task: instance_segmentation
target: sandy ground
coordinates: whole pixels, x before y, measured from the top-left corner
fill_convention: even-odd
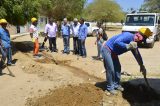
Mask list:
[[[160,105],[159,100],[160,102],[159,95],[156,93],[146,91],[144,86],[138,87],[140,86],[129,83],[122,83],[126,90],[124,92],[120,93],[116,96],[107,96],[104,92],[106,83],[105,80],[105,73],[102,73],[104,70],[102,61],[93,60],[92,56],[96,56],[97,52],[96,45],[94,45],[96,38],[92,37],[88,37],[86,42],[87,54],[87,58],[83,58],[70,54],[68,55],[60,53],[63,48],[62,38],[58,38],[57,43],[59,51],[58,53],[52,53],[45,51],[39,53],[43,55],[42,59],[37,60],[32,57],[32,44],[31,40],[29,36],[24,36],[13,40],[13,59],[16,65],[8,68],[14,73],[16,77],[11,77],[6,67],[3,71],[4,75],[0,76],[0,95],[1,93],[0,100],[1,106],[25,106],[23,105],[32,106],[103,106],[118,106],[125,105],[123,106],[138,105],[148,105],[153,104],[157,106],[157,104]],[[159,83],[160,69],[160,48],[160,42],[156,42],[153,49],[148,49],[144,48],[140,49],[144,62],[148,72],[148,77],[153,78],[157,81],[156,84],[151,84],[157,88],[157,83]],[[121,76],[125,80],[133,80],[133,82],[140,82],[140,84],[144,83],[142,79],[138,79],[141,81],[136,81],[137,77],[143,77],[139,71],[139,67],[134,58],[130,52],[120,55],[120,59],[122,66],[122,71],[129,73],[132,76]],[[120,30],[116,31],[115,30],[111,31],[106,31],[110,37],[121,32]],[[39,41],[43,43],[43,37],[40,37]],[[71,51],[73,47],[71,38]],[[150,83],[153,83],[153,80],[150,80]],[[49,44],[47,42],[46,46]],[[151,95],[156,94],[153,96]]]

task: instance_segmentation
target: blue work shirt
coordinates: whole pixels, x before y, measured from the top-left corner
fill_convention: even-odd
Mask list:
[[[70,36],[70,25],[68,24],[64,25],[64,23],[61,28],[62,36]]]
[[[107,45],[111,50],[111,51],[117,55],[123,54],[123,53],[127,52],[126,44],[128,44],[132,41],[134,41],[134,37],[135,35],[131,33],[127,32],[124,32],[118,35],[114,36],[107,41],[105,45]]]
[[[6,48],[10,48],[11,46],[10,35],[8,31],[9,30],[6,30],[2,28],[0,28],[0,38],[4,47]]]
[[[86,39],[88,32],[87,26],[85,24],[81,24],[79,28],[78,37],[78,39],[82,39],[82,40]]]
[[[133,41],[134,41],[135,34],[133,34],[128,32],[124,32],[118,35],[114,36],[108,40],[105,44],[105,45],[109,47],[112,52],[117,55],[120,55],[128,51],[126,47],[126,45]],[[138,62],[138,58],[134,50],[131,50],[131,51],[138,63],[140,66],[139,60]],[[138,55],[140,58],[141,63],[143,64],[143,60],[139,51],[137,47]]]

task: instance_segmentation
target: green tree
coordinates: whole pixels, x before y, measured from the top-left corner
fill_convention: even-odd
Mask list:
[[[5,18],[10,24],[17,25],[25,25],[26,23],[26,22],[30,21],[31,17],[36,17],[39,15],[43,15],[49,17],[53,17],[58,20],[62,20],[65,16],[66,17],[70,19],[74,19],[73,18],[78,16],[81,14],[85,4],[86,0],[0,0],[0,18]]]
[[[57,20],[61,20],[65,17],[70,18],[68,19],[73,19],[75,17],[80,16],[84,7],[86,0],[45,0],[45,3],[44,0],[40,0],[41,6],[40,13],[44,15],[49,17],[53,17]]]
[[[109,0],[94,0],[94,2],[88,5],[85,9],[84,16],[89,20],[97,20],[104,21],[117,22],[123,19],[124,17],[124,13],[123,13],[121,8],[120,7],[115,1]]]
[[[34,17],[38,16],[38,8],[40,7],[39,0],[1,0],[0,3],[0,18],[5,18],[10,24],[17,25],[25,25],[27,21],[30,21],[31,17],[33,17],[34,15]]]
[[[147,10],[149,12],[154,12],[159,13],[160,11],[160,1],[158,0],[145,0],[144,4],[141,9],[143,10]]]

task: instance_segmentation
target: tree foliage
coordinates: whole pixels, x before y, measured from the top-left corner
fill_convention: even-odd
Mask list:
[[[40,0],[40,2],[42,5],[40,11],[40,13],[44,15],[49,17],[53,17],[57,20],[61,20],[65,17],[70,18],[68,19],[73,19],[75,17],[79,16],[81,14],[84,7],[84,5],[86,1],[87,0],[45,0],[45,3],[44,0]]]
[[[142,10],[147,10],[149,12],[154,12],[159,13],[160,11],[160,1],[158,0],[144,0],[145,2],[143,6],[142,5]]]
[[[88,5],[85,9],[84,16],[89,20],[95,20],[106,21],[115,22],[119,21],[124,18],[124,13],[123,13],[121,8],[120,7],[115,1],[111,0],[94,0],[94,2]]]
[[[38,8],[40,5],[38,0],[0,0],[0,18],[4,18],[8,20],[7,21],[11,24],[16,25],[22,25],[26,24],[26,22],[30,20],[30,18],[34,16],[35,18],[38,14]]]

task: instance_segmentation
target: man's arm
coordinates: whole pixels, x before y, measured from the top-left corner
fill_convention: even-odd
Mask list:
[[[144,76],[145,78],[146,76],[146,72],[147,74],[145,66],[143,65],[143,61],[140,53],[138,49],[139,48],[131,50],[138,63],[140,66],[140,73],[141,71]]]
[[[33,38],[33,33],[30,33],[30,37]]]
[[[56,37],[58,36],[58,25],[56,23],[55,25]]]
[[[44,30],[45,36],[45,38],[48,34],[48,26],[46,24],[45,28],[45,32]]]
[[[30,35],[30,37],[33,38],[33,29],[31,28],[29,29]]]
[[[143,61],[140,53],[138,49],[139,48],[131,50],[132,54],[133,54],[136,60],[140,66],[143,65]]]
[[[61,25],[61,31],[60,32],[62,37],[63,33],[63,25]]]
[[[68,26],[68,30],[69,36],[71,33],[71,29],[69,24]]]
[[[86,39],[88,33],[88,29],[86,25],[85,29],[85,33],[84,34]]]

